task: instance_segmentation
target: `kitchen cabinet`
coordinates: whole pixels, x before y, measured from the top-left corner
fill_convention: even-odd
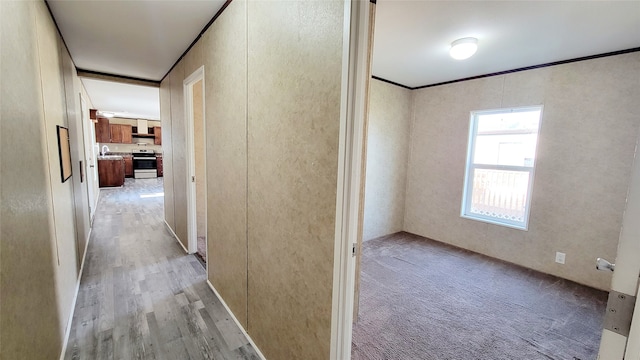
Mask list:
[[[121,125],[122,143],[131,144],[132,142],[132,125]]]
[[[124,173],[125,177],[132,177],[134,176],[133,163],[133,156],[131,155],[125,155],[123,156],[124,160],[124,164],[125,168]]]
[[[124,178],[125,164],[122,156],[106,156],[98,159],[98,164],[99,186],[102,187],[115,187],[124,185]]]
[[[128,143],[128,144],[132,143],[132,126],[123,124],[109,124],[111,137],[110,140],[111,143]]]
[[[97,123],[95,124],[96,142],[101,143],[107,143],[111,142],[111,135],[109,120],[110,119],[101,117],[97,119]]]
[[[121,125],[117,124],[110,124],[110,135],[111,133],[110,142],[113,143],[122,143]]]
[[[163,177],[163,159],[162,155],[158,155],[156,156],[156,160],[157,176],[159,177]]]
[[[161,127],[153,127],[154,140],[154,144],[156,145],[160,145],[162,144],[161,133]]]

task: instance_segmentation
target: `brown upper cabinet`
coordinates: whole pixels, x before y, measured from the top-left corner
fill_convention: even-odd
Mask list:
[[[110,143],[121,143],[132,144],[132,126],[123,124],[110,124]]]
[[[154,144],[156,145],[160,145],[162,144],[161,133],[161,127],[153,127],[154,140]]]
[[[96,141],[99,143],[118,143],[129,144],[133,143],[133,137],[154,138],[154,145],[161,145],[161,127],[157,126],[148,128],[148,134],[141,134],[137,133],[137,127],[125,124],[111,124],[108,118],[98,117],[96,124]]]
[[[96,135],[96,141],[99,143],[107,143],[111,142],[111,134],[109,122],[108,118],[99,117],[95,125]]]

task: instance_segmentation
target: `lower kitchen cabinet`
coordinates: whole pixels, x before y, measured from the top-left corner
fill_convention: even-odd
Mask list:
[[[156,156],[157,176],[159,177],[163,177],[163,157],[161,156]]]
[[[125,163],[123,158],[119,156],[119,159],[98,159],[99,187],[115,187],[124,185],[125,171]]]
[[[125,177],[133,177],[134,175],[133,162],[133,156],[131,155],[125,155],[123,156],[124,160],[124,173]]]

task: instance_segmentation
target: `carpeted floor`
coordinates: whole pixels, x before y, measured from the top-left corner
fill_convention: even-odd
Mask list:
[[[470,252],[407,233],[399,233],[365,242],[363,248],[359,318],[353,330],[352,359],[357,360],[400,359],[471,360],[517,359],[522,360],[550,359],[565,360],[596,360],[602,328],[602,321],[607,299],[607,293]]]

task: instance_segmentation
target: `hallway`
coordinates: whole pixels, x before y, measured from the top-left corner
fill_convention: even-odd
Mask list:
[[[163,220],[163,178],[151,179],[127,179],[124,188],[101,190],[99,204],[96,213],[72,323],[65,359],[258,359],[257,355],[229,314],[206,283],[206,271],[193,255],[186,255],[166,227]]]

